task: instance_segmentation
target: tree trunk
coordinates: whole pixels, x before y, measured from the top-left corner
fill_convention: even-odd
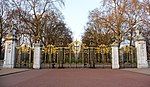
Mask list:
[[[0,60],[3,59],[2,56],[2,17],[0,17]]]

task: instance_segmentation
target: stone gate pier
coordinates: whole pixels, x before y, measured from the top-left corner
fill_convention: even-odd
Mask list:
[[[11,34],[9,34],[5,39],[5,48],[4,61],[3,67],[6,68],[14,68],[15,62],[15,53],[16,49],[15,51],[16,45],[16,40],[18,39],[14,38],[16,37]]]
[[[136,38],[135,46],[137,51],[137,68],[148,68],[147,54],[146,43],[145,38],[141,35],[143,34],[138,34]]]

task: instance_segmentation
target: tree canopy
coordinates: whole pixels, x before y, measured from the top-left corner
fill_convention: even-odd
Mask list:
[[[5,30],[8,31],[4,33],[10,33],[12,30],[12,26],[14,27],[16,31],[16,35],[19,41],[18,44],[27,43],[31,45],[32,47],[33,43],[35,43],[39,41],[44,45],[52,44],[58,46],[59,40],[60,39],[59,36],[60,36],[64,37],[62,41],[65,46],[72,41],[72,33],[63,20],[64,20],[64,18],[61,12],[58,8],[64,6],[64,4],[63,0],[5,0],[7,1],[3,0],[1,2],[1,4],[5,2],[6,2],[5,7],[6,11],[4,11],[4,8],[1,8],[1,12],[2,10],[4,14],[1,15],[2,18],[5,19],[5,22],[1,23],[1,24],[6,27],[1,27],[1,30]],[[7,34],[3,34],[3,36],[5,35]],[[7,8],[8,7],[10,8]],[[2,16],[3,15],[5,16]]]
[[[83,36],[82,37],[82,41],[88,45],[88,42],[89,44],[91,40],[89,37],[95,38],[94,39],[94,43],[97,45],[104,44],[109,45],[113,43],[113,41],[115,41],[119,43],[119,44],[124,40],[126,39],[130,41],[130,45],[133,45],[134,43],[135,32],[138,26],[142,26],[143,27],[141,31],[142,32],[146,34],[143,35],[148,35],[147,32],[148,33],[150,29],[149,27],[150,19],[149,21],[150,14],[149,12],[150,8],[150,4],[149,0],[142,0],[144,1],[138,0],[103,0],[102,2],[103,4],[99,7],[101,8],[97,8],[89,12],[89,20],[85,28],[85,32]]]

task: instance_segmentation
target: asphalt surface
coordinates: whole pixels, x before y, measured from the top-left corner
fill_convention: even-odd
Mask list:
[[[8,75],[4,76],[0,76],[0,87],[150,87],[150,75],[143,74],[122,70],[103,69],[41,69],[39,70],[29,70],[24,72],[13,74]]]

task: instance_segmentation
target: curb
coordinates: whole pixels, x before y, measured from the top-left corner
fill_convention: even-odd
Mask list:
[[[0,75],[0,77],[3,76],[14,74],[23,72],[28,71],[30,70],[24,70],[22,71],[18,71],[10,73],[8,73]]]
[[[150,76],[150,74],[149,74],[142,72],[135,71],[122,69],[124,71],[135,73],[141,74],[145,75]]]

